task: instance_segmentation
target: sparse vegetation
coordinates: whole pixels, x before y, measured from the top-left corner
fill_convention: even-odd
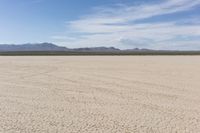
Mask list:
[[[66,51],[14,51],[10,52],[0,52],[0,55],[3,56],[27,56],[25,55],[34,56],[62,56],[79,55],[114,55],[133,55],[200,55],[200,51],[129,51],[131,52],[127,51],[107,52],[84,52]]]

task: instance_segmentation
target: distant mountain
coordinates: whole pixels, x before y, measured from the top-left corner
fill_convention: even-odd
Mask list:
[[[81,48],[71,49],[74,51],[87,52],[91,52],[89,51],[94,52],[112,52],[119,51],[121,50],[113,47],[92,47],[90,48]]]
[[[137,48],[133,49],[121,50],[114,47],[98,47],[82,48],[78,48],[70,49],[65,47],[54,45],[56,44],[48,43],[37,43],[35,44],[26,44],[16,45],[0,44],[0,52],[19,51],[65,51],[82,52],[121,52],[126,51],[124,52],[130,51],[128,52],[135,51],[149,51],[149,49],[139,49]]]
[[[61,47],[51,43],[39,43],[35,44],[27,44],[17,45],[13,45],[1,44],[0,47],[0,51],[64,51],[69,50],[65,47]]]
[[[123,51],[131,51],[129,52],[134,51],[155,51],[151,49],[147,49],[141,48],[143,49],[135,48],[133,49],[127,49]]]

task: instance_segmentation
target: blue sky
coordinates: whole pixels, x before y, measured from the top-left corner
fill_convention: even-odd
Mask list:
[[[200,50],[200,0],[0,0],[0,44],[13,44],[32,43],[49,42],[68,47],[89,47],[108,46],[106,47],[114,46],[122,49],[139,47],[137,48],[166,49],[195,50]]]

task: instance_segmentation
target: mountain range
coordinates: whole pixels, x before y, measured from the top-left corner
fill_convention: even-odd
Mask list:
[[[129,51],[147,51],[150,49],[139,49],[137,48],[133,49],[121,50],[117,48],[113,47],[96,47],[80,48],[68,48],[61,46],[56,45],[52,43],[37,43],[33,44],[21,44],[17,45],[11,44],[0,44],[0,52],[4,52],[21,51],[67,51],[84,52],[112,52]]]

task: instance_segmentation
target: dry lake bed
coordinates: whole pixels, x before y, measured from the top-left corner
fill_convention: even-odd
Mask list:
[[[17,56],[9,57],[0,57],[0,132],[5,133],[97,133],[177,133],[196,133],[200,132],[200,56],[52,56],[27,56],[21,57]]]

